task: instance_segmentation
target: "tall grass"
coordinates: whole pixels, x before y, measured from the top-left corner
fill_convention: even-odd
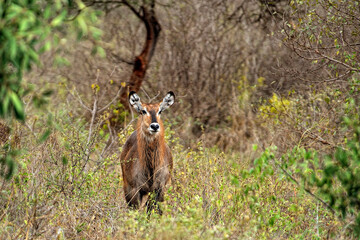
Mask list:
[[[312,199],[305,193],[300,191],[280,173],[274,172],[264,176],[259,175],[253,168],[253,160],[261,158],[260,150],[255,149],[240,153],[224,153],[216,147],[206,149],[200,139],[196,148],[184,148],[170,127],[166,132],[166,137],[172,149],[174,160],[174,168],[172,182],[166,193],[166,200],[161,206],[164,212],[162,216],[153,213],[149,218],[145,211],[128,210],[123,195],[119,155],[121,148],[120,144],[107,149],[110,136],[104,133],[101,125],[95,125],[89,139],[89,123],[72,117],[68,105],[59,105],[52,111],[47,112],[52,116],[52,123],[48,128],[52,133],[41,142],[43,135],[46,130],[46,115],[28,115],[28,123],[35,123],[31,126],[18,126],[13,134],[21,134],[21,152],[18,158],[18,169],[14,177],[9,181],[2,179],[0,190],[0,239],[7,239],[228,239],[302,239],[324,238],[338,231],[341,225],[329,211]],[[126,131],[119,133],[119,142],[123,142],[132,130],[130,126]]]

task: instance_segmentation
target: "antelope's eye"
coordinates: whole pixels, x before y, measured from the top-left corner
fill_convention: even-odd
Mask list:
[[[141,110],[141,114],[145,115],[146,114],[147,114],[146,110]]]

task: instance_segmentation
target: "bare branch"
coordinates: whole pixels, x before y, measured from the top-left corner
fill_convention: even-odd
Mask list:
[[[74,88],[75,94],[76,92],[76,97],[71,93],[70,89],[68,89],[67,85],[66,88],[71,96],[73,96],[73,98],[75,98],[81,105],[81,106],[90,112],[92,111],[91,109],[84,104],[79,94],[76,89],[77,88]]]
[[[116,95],[109,103],[99,110],[98,109],[98,113],[100,113],[104,111],[112,104],[117,100],[118,100],[119,95],[120,97],[120,92],[122,91],[122,87],[120,88],[119,89]]]
[[[109,55],[118,63],[125,63],[132,66],[134,65],[134,61],[130,61],[123,58],[109,51],[108,50],[108,55]]]
[[[127,0],[122,0],[122,3],[128,7],[137,17],[143,21],[144,21],[144,17],[140,14],[140,12],[135,9]]]
[[[345,63],[335,59],[319,52],[320,51],[316,51],[316,53],[324,58],[325,58],[331,61],[339,64],[342,65],[351,71],[358,72],[360,72],[360,69],[358,68],[354,68],[349,65]]]

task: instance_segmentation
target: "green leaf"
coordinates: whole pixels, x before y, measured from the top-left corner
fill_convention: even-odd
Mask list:
[[[277,216],[274,216],[270,218],[269,221],[269,225],[272,226],[273,226],[277,218]]]
[[[88,30],[87,24],[86,23],[82,15],[79,15],[76,19],[79,26],[83,35],[86,35]]]
[[[41,94],[46,97],[47,97],[51,95],[52,93],[53,95],[53,90],[50,89],[45,91]]]
[[[106,57],[106,55],[105,51],[102,47],[98,46],[97,49],[97,54],[102,58]]]
[[[31,60],[32,59],[34,62],[39,63],[39,56],[37,52],[31,48],[30,49],[29,47],[27,52]]]
[[[9,156],[6,157],[7,172],[5,176],[5,179],[8,180],[11,178],[15,170],[15,163],[13,159]]]
[[[8,39],[9,55],[9,57],[11,60],[15,60],[17,52],[17,46],[15,38],[12,36],[9,38]]]
[[[48,20],[50,17],[52,13],[51,9],[51,5],[47,5],[49,6],[46,6],[43,14],[45,20]]]
[[[29,59],[29,56],[26,54],[25,54],[22,59],[21,62],[21,68],[24,70],[30,70],[30,66],[31,66]]]
[[[101,35],[102,35],[102,31],[99,29],[95,27],[91,26],[89,28],[91,32],[94,39],[100,39]]]
[[[52,20],[50,24],[52,25],[50,26],[56,27],[60,25],[61,25],[61,24],[64,20],[67,14],[67,11],[65,10],[63,10],[59,15]]]
[[[330,98],[329,97],[325,97],[324,99],[327,104],[331,103],[330,102]]]
[[[13,104],[16,118],[23,121],[25,120],[25,116],[23,104],[18,95],[14,92],[10,92],[9,96],[10,96],[11,103]]]
[[[42,47],[40,48],[39,52],[42,53],[43,53],[50,50],[51,48],[51,42],[50,41],[46,41]]]
[[[338,148],[335,153],[335,158],[338,160],[342,167],[348,167],[349,165],[348,158],[347,160],[347,155],[345,151],[339,148]]]
[[[234,175],[232,175],[230,176],[231,182],[231,184],[237,186],[241,185],[240,184],[238,177]]]
[[[4,117],[7,116],[7,115],[9,111],[9,107],[10,99],[8,94],[6,94],[3,100],[2,107],[3,111],[3,115]]]
[[[51,130],[49,129],[47,129],[42,135],[39,139],[38,142],[41,143],[42,143],[47,140],[47,139],[51,133]]]
[[[68,160],[64,155],[62,158],[62,162],[65,166],[66,165],[68,164]]]
[[[329,165],[325,167],[324,172],[325,175],[328,176],[332,176],[338,171],[338,167],[332,164],[329,164]]]

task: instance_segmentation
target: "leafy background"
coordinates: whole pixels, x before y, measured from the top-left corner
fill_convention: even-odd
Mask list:
[[[327,1],[264,1],[260,0],[242,1],[193,0],[185,1],[55,1],[6,0],[0,2],[0,138],[1,142],[0,195],[0,239],[7,239],[250,239],[357,239],[360,233],[360,185],[359,172],[360,150],[359,95],[359,1]],[[142,50],[146,30],[129,6],[136,9],[156,3],[155,11],[162,28],[158,43],[139,94],[144,101],[159,101],[168,90],[176,93],[176,104],[165,114],[166,138],[172,150],[175,164],[172,182],[167,191],[162,216],[127,209],[123,195],[119,155],[126,138],[132,133],[137,116],[124,110],[118,100],[120,89],[125,86],[133,67],[132,59]]]

